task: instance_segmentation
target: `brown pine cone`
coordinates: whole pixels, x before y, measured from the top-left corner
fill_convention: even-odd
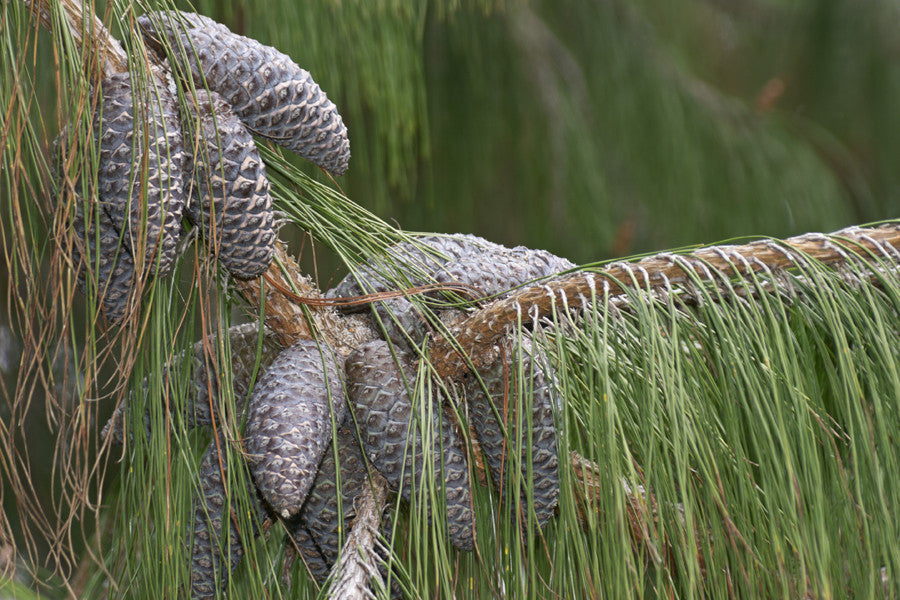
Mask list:
[[[131,76],[126,73],[114,74],[101,82],[102,106],[94,116],[94,129],[99,145],[98,181],[100,201],[113,224],[146,272],[161,275],[168,273],[176,257],[176,248],[181,232],[181,217],[184,203],[182,184],[183,145],[176,104],[163,74],[154,68],[153,74],[141,82],[140,96],[134,97]]]
[[[227,27],[199,14],[170,11],[161,11],[138,17],[138,23],[149,42],[160,49],[165,39],[172,50],[169,55],[183,75],[189,74],[197,88],[206,87],[222,95],[252,132],[273,140],[335,175],[345,174],[349,163],[350,151],[347,129],[336,108],[307,72],[278,50],[254,40],[231,32]]]
[[[331,440],[333,425],[341,422],[347,406],[342,383],[343,361],[323,342],[319,344],[313,340],[301,340],[278,356],[257,384],[250,400],[245,431],[245,444],[252,473],[258,488],[273,510],[283,518],[289,518],[299,511],[314,480],[318,466]]]
[[[188,158],[185,173],[193,173],[193,186],[186,212],[189,219],[201,228],[210,250],[234,277],[248,279],[257,276],[266,270],[274,254],[275,235],[272,202],[264,165],[252,137],[225,101],[216,93],[198,89],[190,125],[185,129],[193,131],[196,142],[196,154]]]

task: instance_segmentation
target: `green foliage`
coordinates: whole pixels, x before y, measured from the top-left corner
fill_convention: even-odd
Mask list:
[[[561,587],[578,595],[710,597],[868,597],[883,594],[882,569],[893,573],[898,560],[894,514],[898,497],[882,480],[900,458],[890,433],[897,424],[897,352],[896,285],[879,279],[857,285],[818,265],[810,263],[789,277],[776,273],[779,295],[763,292],[773,277],[733,282],[720,291],[705,285],[686,305],[640,292],[629,293],[625,310],[602,304],[556,340],[564,397],[569,447],[599,464],[600,488],[609,491],[602,514],[620,516],[591,522],[589,536],[569,535],[569,543],[591,558]],[[627,541],[630,534],[620,515],[627,502],[623,484],[649,492],[642,500],[658,504],[658,522],[646,523],[643,558]],[[569,494],[560,521],[576,512],[576,499]],[[590,573],[587,594],[582,573]],[[888,590],[897,588],[889,575]],[[599,539],[603,549],[589,546]]]

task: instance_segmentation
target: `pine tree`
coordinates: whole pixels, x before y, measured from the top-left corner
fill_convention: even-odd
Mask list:
[[[150,264],[129,235],[99,236],[106,208],[96,202],[100,157],[93,128],[103,73],[128,73],[132,89],[160,93],[151,65],[157,60],[136,23],[141,14],[174,7],[155,2],[82,5],[74,0],[10,1],[0,4],[0,197],[9,329],[21,350],[15,374],[4,380],[0,425],[3,503],[0,548],[9,577],[0,580],[16,597],[181,597],[192,586],[190,537],[196,519],[224,518],[214,585],[235,597],[336,597],[356,584],[413,597],[880,597],[896,591],[900,452],[892,439],[900,420],[897,365],[899,225],[701,248],[581,266],[561,278],[477,303],[460,288],[450,300],[470,309],[457,323],[437,320],[433,289],[419,290],[414,267],[384,250],[396,242],[415,244],[408,231],[473,232],[506,244],[546,248],[580,263],[657,248],[761,232],[782,237],[892,216],[897,173],[886,156],[897,140],[895,67],[877,56],[890,48],[889,7],[836,3],[699,2],[689,10],[658,2],[331,2],[198,2],[196,10],[292,57],[327,91],[347,125],[353,154],[347,175],[337,179],[257,136],[275,205],[286,222],[265,277],[234,279],[211,259],[206,244],[182,241],[170,275],[138,269],[119,324],[112,324],[104,304],[106,247]],[[339,506],[339,519],[352,512],[379,525],[340,532],[343,571],[326,583],[320,567],[293,559],[303,535],[261,509],[246,458],[242,405],[280,346],[316,336],[340,347],[359,348],[371,336],[320,294],[335,283],[336,268],[362,274],[365,260],[378,265],[387,290],[408,290],[414,310],[430,319],[410,400],[411,411],[427,423],[429,406],[460,393],[462,381],[496,358],[490,346],[507,336],[546,361],[555,393],[559,491],[557,512],[542,529],[534,505],[531,453],[510,452],[504,481],[491,481],[490,466],[470,460],[477,551],[453,549],[437,473],[407,502],[374,483],[356,507]],[[522,352],[506,366],[515,426],[531,432],[531,381]],[[744,56],[764,30],[771,40],[735,79],[721,59]],[[102,426],[119,406],[120,445]],[[202,480],[207,486],[216,515],[196,506]],[[467,457],[478,455],[476,436],[459,426]],[[465,403],[445,406],[445,417],[466,424]],[[790,53],[796,31],[807,31],[811,50]],[[192,101],[191,86],[180,82],[175,97],[182,108]],[[232,574],[223,570],[239,545],[243,560]],[[871,101],[864,109],[845,109],[857,94]],[[863,48],[852,62],[842,58],[848,46]],[[332,462],[342,450],[328,443]]]

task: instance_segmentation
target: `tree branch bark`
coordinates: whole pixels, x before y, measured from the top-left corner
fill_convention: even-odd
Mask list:
[[[900,224],[895,223],[875,228],[850,227],[828,235],[813,233],[782,240],[761,240],[742,245],[710,246],[685,255],[663,253],[630,263],[614,263],[599,272],[578,272],[519,291],[508,297],[492,303],[450,329],[450,336],[434,339],[430,352],[437,371],[443,377],[457,378],[469,369],[469,358],[476,367],[484,366],[478,359],[489,355],[489,350],[509,329],[522,321],[553,316],[554,311],[581,305],[582,299],[589,302],[601,297],[624,294],[626,288],[646,289],[671,285],[690,285],[694,279],[710,282],[736,276],[746,277],[766,270],[788,269],[809,260],[829,265],[855,260],[873,261],[879,258],[898,261],[897,249],[900,245]]]
[[[65,20],[69,26],[69,31],[76,45],[89,51],[84,53],[85,68],[90,72],[97,71],[103,77],[128,71],[128,58],[120,44],[111,34],[94,12],[92,3],[85,5],[79,0],[23,0],[24,3],[46,29],[53,32],[54,15],[55,6],[62,10]]]

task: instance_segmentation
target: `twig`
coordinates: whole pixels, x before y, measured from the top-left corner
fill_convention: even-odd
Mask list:
[[[94,58],[101,75],[107,77],[115,73],[123,73],[128,71],[128,58],[122,47],[94,13],[92,7],[83,5],[79,0],[60,0],[56,3],[49,0],[23,0],[24,3],[46,29],[53,32],[53,13],[55,5],[62,9],[73,39],[76,45],[83,48],[86,46],[91,50],[84,55],[85,67],[90,71]]]
[[[661,254],[632,263],[615,263],[601,271],[593,273],[574,273],[543,284],[523,289],[507,298],[496,301],[451,328],[450,335],[432,341],[431,354],[437,373],[443,377],[459,378],[467,369],[469,358],[476,367],[482,367],[479,358],[489,356],[489,349],[521,319],[549,317],[562,306],[562,300],[582,298],[592,299],[602,294],[610,296],[622,294],[626,288],[644,289],[669,285],[689,285],[693,279],[709,280],[711,273],[718,277],[746,276],[766,270],[786,269],[796,266],[800,260],[809,259],[828,265],[847,262],[850,256],[865,260],[884,258],[884,248],[889,246],[893,252],[900,247],[900,224],[895,223],[877,228],[848,228],[829,235],[807,234],[782,241],[762,240],[738,246],[710,246],[685,255]]]
[[[370,582],[377,579],[384,587],[384,582],[376,565],[381,561],[375,552],[375,543],[380,530],[381,518],[386,504],[387,490],[387,483],[379,474],[373,473],[370,485],[364,488],[356,503],[356,514],[347,539],[342,549],[341,557],[332,570],[334,575],[327,597],[334,600],[344,599],[373,598]]]
[[[644,555],[657,565],[668,563],[671,557],[673,546],[668,535],[656,540],[652,534],[649,527],[659,521],[659,505],[654,495],[642,485],[633,485],[623,478],[620,482],[626,503],[625,516],[628,521],[632,545],[638,549],[642,549]],[[574,493],[577,500],[578,516],[582,526],[586,528],[590,522],[589,513],[595,513],[599,518],[603,518],[602,507],[604,503],[603,498],[613,492],[601,484],[600,466],[572,451],[570,457],[575,483]],[[702,531],[695,531],[696,551],[701,568],[705,568],[705,562],[702,542],[703,538]],[[678,504],[675,508],[680,516],[680,526],[687,527],[682,506]]]
[[[275,257],[262,277],[244,281],[233,280],[236,288],[241,292],[255,310],[263,306],[265,323],[275,334],[280,344],[285,347],[289,347],[301,339],[312,339],[313,333],[302,305],[295,303],[278,290],[283,287],[303,296],[311,296],[318,293],[316,289],[302,274],[298,265],[288,253],[284,245],[280,241],[276,243]]]

